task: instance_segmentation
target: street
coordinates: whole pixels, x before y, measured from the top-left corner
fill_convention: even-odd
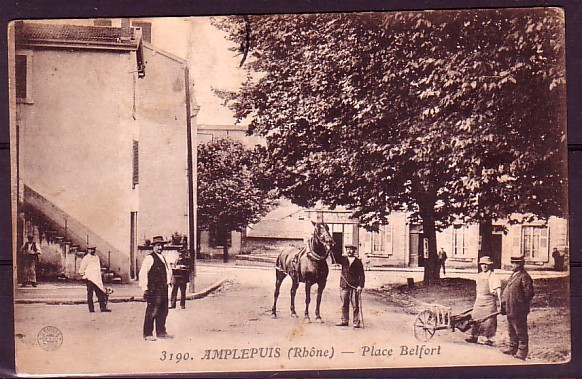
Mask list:
[[[136,373],[157,372],[195,372],[269,370],[414,367],[436,366],[518,364],[522,362],[502,354],[498,347],[465,344],[463,333],[446,330],[438,331],[428,343],[417,342],[412,333],[413,316],[365,291],[363,301],[364,329],[334,326],[340,318],[339,271],[331,270],[321,307],[322,323],[315,322],[315,288],[310,309],[312,323],[307,323],[301,318],[291,318],[289,309],[291,280],[287,278],[283,283],[278,303],[278,319],[271,317],[275,273],[273,268],[211,265],[200,265],[198,276],[219,275],[228,278],[227,285],[204,298],[187,302],[186,309],[171,309],[167,322],[168,332],[175,335],[175,339],[147,342],[142,339],[142,328],[145,306],[144,302],[112,303],[112,313],[88,313],[86,305],[16,304],[16,347],[19,359],[16,364],[29,368],[28,373],[110,373],[131,371]],[[57,327],[62,333],[62,346],[53,351],[45,351],[39,347],[38,334],[46,326]],[[411,273],[369,272],[367,288],[377,287],[390,280],[404,281]],[[301,284],[296,297],[297,314],[303,316],[305,293]]]

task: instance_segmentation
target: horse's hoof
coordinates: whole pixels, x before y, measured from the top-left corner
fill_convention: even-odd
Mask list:
[[[274,319],[277,319],[277,315],[276,314],[272,314],[272,316],[270,316]]]
[[[311,320],[309,316],[306,316],[304,319],[305,322],[311,323]]]
[[[323,323],[324,323],[324,322],[321,317],[316,317],[316,322]]]
[[[298,318],[298,315],[296,313],[292,313],[291,316],[291,317],[296,318]]]

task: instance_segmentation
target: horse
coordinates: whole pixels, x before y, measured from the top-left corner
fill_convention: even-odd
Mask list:
[[[305,246],[302,248],[291,246],[281,251],[276,261],[276,280],[274,296],[274,301],[272,309],[272,317],[277,318],[276,306],[281,284],[288,274],[292,278],[291,297],[291,303],[290,308],[292,317],[298,317],[295,310],[295,297],[298,286],[301,282],[305,283],[306,298],[305,303],[305,319],[310,321],[309,312],[309,306],[311,299],[311,287],[316,283],[318,287],[315,315],[317,320],[321,321],[320,310],[320,305],[323,291],[326,285],[329,269],[326,260],[333,246],[334,242],[329,230],[328,226],[322,223],[313,223],[314,229],[313,233]]]

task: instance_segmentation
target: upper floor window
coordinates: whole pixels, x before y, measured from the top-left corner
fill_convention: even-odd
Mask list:
[[[32,96],[31,80],[32,58],[32,51],[25,52],[23,51],[17,53],[15,56],[15,84],[16,98],[18,103],[33,103]]]

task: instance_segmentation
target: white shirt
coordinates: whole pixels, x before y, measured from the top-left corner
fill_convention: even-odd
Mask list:
[[[139,285],[144,291],[148,290],[148,274],[154,262],[154,258],[150,255],[147,255],[144,259],[141,267],[139,273]],[[159,258],[165,265],[167,274],[166,279],[166,283],[167,285],[170,281],[172,274],[171,268],[169,266],[163,254],[155,253]]]
[[[82,259],[79,270],[79,274],[81,274],[83,279],[86,279],[92,282],[104,292],[105,290],[102,280],[102,276],[100,260],[97,255],[88,254]]]
[[[499,278],[493,271],[484,272],[483,271],[477,275],[482,276],[487,276],[488,274],[488,278],[489,290],[492,295],[496,295],[496,290],[501,288],[501,283]]]

